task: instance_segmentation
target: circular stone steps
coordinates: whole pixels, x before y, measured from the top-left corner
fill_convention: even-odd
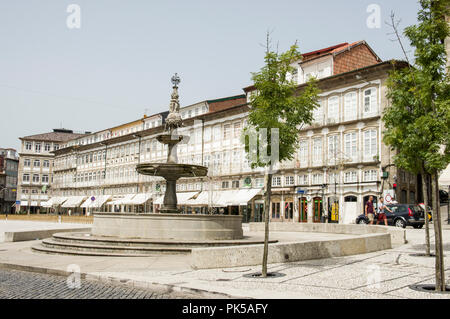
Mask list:
[[[52,238],[45,239],[39,244],[32,247],[34,251],[52,254],[64,254],[90,256],[106,256],[129,257],[141,257],[156,256],[162,254],[190,254],[193,248],[242,245],[262,244],[264,240],[254,239],[226,240],[209,241],[169,240],[137,239],[128,239],[108,237],[94,236],[88,233],[73,232],[75,233],[55,233]],[[278,240],[271,240],[270,243],[274,243]]]

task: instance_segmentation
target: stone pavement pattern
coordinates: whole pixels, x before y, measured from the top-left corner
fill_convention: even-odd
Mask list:
[[[420,292],[410,289],[409,285],[434,283],[434,258],[413,255],[424,252],[424,229],[416,229],[408,228],[406,236],[409,243],[388,250],[352,256],[269,265],[269,271],[284,273],[283,277],[264,279],[242,277],[260,270],[260,266],[198,270],[190,268],[190,256],[159,255],[131,258],[64,256],[33,253],[30,248],[36,241],[0,244],[0,264],[11,264],[66,271],[69,264],[79,264],[82,273],[86,273],[89,279],[95,279],[101,282],[122,281],[133,286],[150,289],[158,285],[183,292],[205,291],[239,297],[262,298],[375,298],[389,299],[400,298],[450,298],[450,294],[440,294]],[[443,234],[447,283],[450,283],[450,229],[444,229]],[[434,243],[434,235],[431,231],[431,242]]]
[[[80,288],[69,288],[66,282],[67,277],[46,274],[42,274],[6,269],[0,269],[0,299],[166,299],[195,298],[196,296],[186,293],[152,291],[148,289],[99,282],[86,280],[81,280]]]

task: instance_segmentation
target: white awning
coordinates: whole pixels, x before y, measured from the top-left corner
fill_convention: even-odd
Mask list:
[[[193,196],[187,200],[185,205],[192,206],[209,206],[211,203],[211,206],[216,207],[222,207],[227,206],[222,203],[222,191],[215,191],[211,192],[211,196],[209,191],[203,191],[199,193],[198,192]]]
[[[30,205],[31,206],[38,206],[37,201],[32,201]]]
[[[180,205],[186,205],[186,203],[188,200],[190,198],[199,192],[180,192],[182,193],[177,193],[177,204]],[[164,195],[160,197],[153,202],[155,204],[161,205],[163,204],[164,196]]]
[[[67,199],[67,197],[56,196],[51,198],[48,201],[40,203],[42,207],[47,207],[58,206],[65,202]]]
[[[120,198],[107,203],[109,204],[106,205],[123,205],[128,204],[128,202],[132,200],[135,196],[137,194],[126,194],[124,197]]]
[[[70,196],[61,206],[61,207],[66,208],[72,208],[79,207],[84,200],[86,200],[87,196]]]
[[[222,191],[220,202],[226,206],[234,206],[247,205],[247,203],[261,191],[261,188],[253,188],[251,189],[243,189],[226,191]]]
[[[248,202],[259,193],[261,192],[261,188],[251,189],[227,190],[222,190],[212,191],[211,194],[207,191],[195,192],[191,192],[177,193],[177,201],[178,205],[195,206],[204,206],[221,207],[232,206],[247,205]],[[164,198],[162,197],[154,201],[154,204],[162,204]]]
[[[141,193],[137,194],[128,202],[124,204],[131,205],[141,205],[145,203],[154,196],[151,195],[153,194],[147,193]]]
[[[20,206],[28,206],[28,201],[21,201]]]
[[[450,184],[450,165],[443,171],[439,177],[439,186],[449,186]]]
[[[112,195],[100,195],[96,196],[94,195],[88,197],[81,206],[81,207],[88,208],[100,208],[104,203],[110,199],[111,199]]]

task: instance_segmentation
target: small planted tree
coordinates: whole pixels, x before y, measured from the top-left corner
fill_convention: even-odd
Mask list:
[[[448,12],[448,1],[438,0],[420,0],[421,8],[418,15],[419,24],[411,26],[405,29],[405,34],[415,49],[415,64],[409,68],[397,69],[391,73],[387,83],[390,106],[386,108],[382,118],[386,128],[384,142],[397,150],[394,159],[396,165],[411,172],[422,173],[425,200],[430,192],[433,209],[433,220],[435,236],[436,264],[436,290],[445,291],[445,284],[440,209],[439,205],[438,174],[450,163],[450,85],[449,76],[446,69],[446,54],[444,41],[450,35],[449,28],[445,20],[445,16]],[[431,175],[431,192],[428,191],[428,184],[425,179],[426,175]],[[427,211],[424,216],[427,220]],[[426,252],[429,254],[429,245]]]
[[[243,134],[245,141],[247,156],[252,168],[265,168],[265,193],[264,212],[265,230],[264,249],[262,267],[262,278],[267,276],[268,245],[269,235],[269,217],[272,177],[274,170],[279,162],[292,159],[297,149],[299,138],[299,131],[304,124],[310,124],[312,120],[312,112],[318,105],[318,98],[319,90],[314,79],[309,80],[307,84],[298,90],[296,83],[292,77],[294,70],[292,63],[301,59],[297,43],[293,45],[284,53],[275,52],[271,49],[269,35],[267,35],[266,50],[263,66],[260,71],[252,74],[255,90],[250,99],[250,109],[248,119],[249,127],[244,129]]]

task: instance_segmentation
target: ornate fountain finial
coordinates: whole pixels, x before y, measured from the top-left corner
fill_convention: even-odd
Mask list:
[[[176,72],[175,74],[171,79],[171,81],[173,85],[173,90],[171,95],[171,99],[169,107],[169,114],[166,119],[166,130],[172,133],[174,129],[180,127],[182,123],[182,119],[180,114],[179,113],[180,107],[178,91],[178,85],[181,81],[179,76],[178,76]]]
[[[174,76],[172,76],[171,81],[174,86],[174,87],[178,87],[178,85],[181,81],[179,76],[177,74],[176,72]]]

